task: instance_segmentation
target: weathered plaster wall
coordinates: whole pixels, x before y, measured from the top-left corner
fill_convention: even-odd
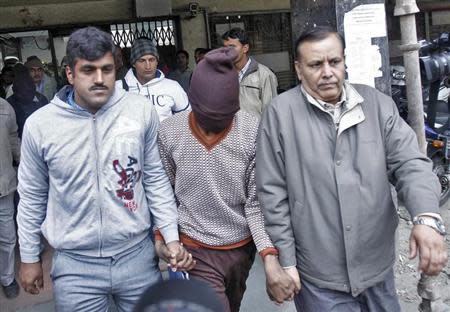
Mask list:
[[[258,11],[275,10],[290,9],[290,0],[244,0],[246,1],[238,0],[229,0],[225,1],[209,0],[200,0],[196,1],[200,7],[208,7],[211,13],[226,12]],[[186,7],[189,3],[195,1],[189,0],[172,0],[172,7],[174,10]]]
[[[128,19],[132,17],[133,2],[130,0],[104,0],[90,1],[82,0],[72,1],[68,0],[64,1],[43,0],[33,1],[31,5],[28,3],[32,2],[19,0],[13,1],[3,1],[0,1],[0,30],[8,29],[35,28],[54,26],[64,24],[73,24],[95,22],[103,22]]]

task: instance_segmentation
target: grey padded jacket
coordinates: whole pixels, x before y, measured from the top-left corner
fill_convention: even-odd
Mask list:
[[[319,287],[349,292],[355,295],[383,280],[390,271],[395,260],[395,232],[398,222],[397,212],[391,196],[389,181],[396,187],[399,196],[412,216],[424,213],[439,213],[439,199],[440,187],[437,177],[432,173],[430,160],[420,152],[414,132],[400,117],[392,99],[371,87],[346,84],[346,110],[341,117],[338,130],[330,115],[307,101],[299,86],[292,89],[275,98],[264,113],[260,126],[256,158],[256,179],[258,195],[265,218],[266,229],[279,253],[281,266],[297,266],[302,277]]]

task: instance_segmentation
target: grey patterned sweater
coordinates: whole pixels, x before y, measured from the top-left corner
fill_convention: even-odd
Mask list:
[[[190,123],[193,119],[188,112],[183,112],[163,121],[160,127],[158,141],[162,161],[171,182],[174,187],[176,199],[178,203],[179,227],[180,232],[201,243],[212,246],[233,245],[252,236],[259,252],[267,248],[273,248],[271,241],[264,228],[264,219],[257,199],[254,173],[255,161],[256,140],[258,125],[258,120],[245,112],[239,111],[235,116],[231,128],[216,144],[208,149],[196,135]]]

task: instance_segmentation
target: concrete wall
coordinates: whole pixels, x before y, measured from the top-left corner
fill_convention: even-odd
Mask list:
[[[246,1],[238,0],[229,0],[225,1],[207,0],[200,0],[196,2],[203,8],[209,8],[210,13],[231,12],[254,11],[290,9],[290,0],[244,0]],[[181,9],[187,6],[193,0],[172,0],[172,9],[174,10]]]
[[[82,0],[72,1],[68,0],[62,1],[55,1],[51,0],[43,1],[23,1],[19,0],[11,1],[4,0],[0,2],[0,31],[8,29],[33,28],[47,27],[65,24],[74,24],[94,22],[103,22],[128,19],[132,17],[133,0],[104,0],[90,1]]]

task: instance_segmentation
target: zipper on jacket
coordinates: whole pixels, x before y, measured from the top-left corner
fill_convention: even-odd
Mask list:
[[[96,168],[97,198],[99,210],[100,222],[100,228],[99,247],[99,251],[100,255],[98,256],[102,257],[103,239],[103,220],[101,200],[100,183],[99,160],[98,145],[97,138],[96,119],[95,114],[92,119],[93,121],[93,131],[95,150],[95,162]]]

